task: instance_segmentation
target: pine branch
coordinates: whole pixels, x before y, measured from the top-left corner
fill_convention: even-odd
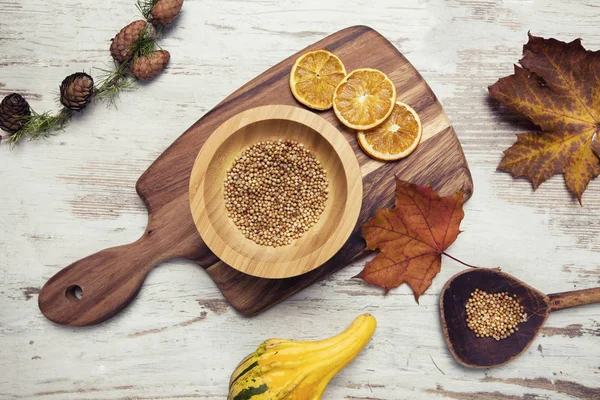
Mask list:
[[[122,90],[133,90],[137,88],[134,79],[129,74],[129,62],[125,62],[118,65],[115,62],[115,70],[109,70],[98,68],[97,69],[104,72],[104,74],[100,76],[100,83],[95,89],[95,93],[97,98],[102,101],[108,106],[115,105],[116,100]]]
[[[115,71],[97,68],[105,73],[100,77],[101,81],[100,84],[96,86],[95,91],[96,95],[100,100],[105,102],[109,106],[114,105],[116,100],[122,90],[133,90],[137,88],[135,80],[130,74],[130,60],[119,64],[115,62]],[[153,52],[157,46],[158,35],[152,25],[148,24],[142,31],[140,35],[140,39],[130,47],[133,54],[133,60],[138,57],[146,56]]]
[[[19,131],[8,138],[8,142],[13,146],[19,143],[21,139],[25,137],[31,140],[47,137],[63,130],[67,122],[70,118],[72,114],[71,110],[66,108],[62,108],[59,113],[54,115],[47,112],[39,114],[32,110],[32,115],[23,117],[24,124]]]
[[[141,32],[140,38],[131,48],[133,55],[133,59],[123,63],[115,63],[115,70],[96,68],[104,73],[98,78],[99,82],[94,88],[94,97],[105,103],[109,106],[114,105],[122,90],[133,90],[137,88],[136,81],[130,70],[131,64],[139,57],[149,56],[158,46],[157,42],[163,27],[157,29],[149,23],[152,18],[152,9],[159,0],[137,0],[136,6],[148,23]],[[19,131],[6,139],[12,147],[17,144],[24,138],[31,140],[48,137],[63,130],[72,115],[72,111],[63,106],[57,114],[46,112],[39,114],[32,110],[32,115],[22,117],[23,125]],[[60,93],[58,100],[60,102]]]

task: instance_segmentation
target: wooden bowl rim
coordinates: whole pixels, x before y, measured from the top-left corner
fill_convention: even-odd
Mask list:
[[[499,367],[509,363],[525,352],[531,345],[539,333],[540,330],[544,325],[549,315],[550,301],[547,295],[541,292],[525,282],[517,278],[512,275],[496,269],[490,268],[478,268],[476,269],[467,269],[457,273],[447,280],[440,292],[439,299],[439,311],[443,335],[448,348],[457,362],[466,367],[477,369],[485,369]],[[448,332],[448,328],[444,314],[444,295],[451,283],[458,277],[465,274],[480,272],[482,271],[489,272],[514,280],[521,284],[530,290],[541,295],[548,307],[545,315],[536,334],[531,339],[526,346],[524,346],[520,352],[503,362],[489,365],[476,365],[465,362],[456,352],[453,343],[451,343]]]
[[[356,226],[362,205],[362,177],[359,164],[353,149],[344,135],[328,121],[317,114],[303,108],[285,105],[265,105],[242,111],[221,124],[208,138],[198,153],[190,176],[189,197],[190,208],[195,225],[203,241],[218,258],[238,271],[261,278],[282,279],[305,274],[319,267],[336,254],[346,242]],[[205,172],[213,157],[211,150],[216,150],[230,137],[240,130],[254,123],[272,119],[292,121],[309,127],[327,141],[339,159],[342,168],[347,190],[342,220],[338,225],[339,233],[331,236],[319,247],[295,260],[280,262],[266,262],[248,257],[240,253],[233,248],[217,234],[210,234],[217,232],[204,211],[196,216],[193,210],[199,205],[205,210],[204,190]],[[288,251],[292,248],[278,247],[282,251]],[[310,229],[300,240],[309,236]],[[319,250],[317,257],[311,256]],[[199,175],[198,179],[193,178]]]

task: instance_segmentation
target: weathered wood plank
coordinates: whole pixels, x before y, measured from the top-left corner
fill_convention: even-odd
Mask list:
[[[486,87],[510,72],[530,29],[535,35],[549,35],[566,40],[583,37],[585,47],[600,49],[600,10],[594,1],[390,1],[249,1],[187,0],[182,17],[161,44],[173,54],[168,72],[136,92],[123,94],[118,109],[92,108],[81,118],[76,118],[65,132],[47,141],[27,143],[13,151],[0,147],[0,330],[0,398],[81,399],[222,399],[234,364],[265,338],[278,336],[314,339],[338,332],[360,312],[373,312],[380,324],[367,350],[333,380],[325,399],[510,399],[523,398],[556,399],[597,398],[600,384],[600,307],[590,306],[551,314],[543,333],[523,356],[502,368],[485,371],[465,370],[456,364],[445,347],[437,315],[437,296],[444,282],[461,267],[445,258],[441,273],[417,306],[406,286],[382,296],[380,291],[349,278],[360,271],[363,261],[298,294],[256,318],[242,318],[223,302],[217,289],[196,265],[183,261],[170,262],[152,272],[137,301],[120,316],[96,328],[72,329],[52,325],[38,312],[36,290],[61,267],[96,250],[136,239],[146,223],[146,212],[133,187],[138,176],[183,130],[235,89],[286,56],[333,31],[357,23],[370,25],[392,41],[423,75],[440,100],[460,138],[477,188],[467,206],[462,232],[450,253],[476,265],[499,266],[545,293],[599,286],[600,181],[593,181],[583,197],[583,208],[568,196],[561,177],[554,177],[532,194],[530,184],[494,171],[502,152],[527,125],[487,99]],[[108,63],[107,42],[117,30],[137,17],[133,0],[111,0],[102,2],[11,0],[0,2],[0,95],[22,90],[37,111],[53,108],[58,83],[69,73]],[[96,205],[95,212],[83,206],[86,199]]]

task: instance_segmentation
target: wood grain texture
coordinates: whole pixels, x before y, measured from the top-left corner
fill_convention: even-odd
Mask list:
[[[321,280],[267,311],[246,319],[237,313],[198,264],[181,259],[165,262],[150,272],[135,302],[104,324],[88,328],[68,328],[48,323],[35,304],[41,285],[66,265],[96,251],[136,240],[147,224],[147,210],[134,189],[136,181],[158,155],[203,114],[243,84],[291,54],[334,31],[356,24],[370,25],[391,41],[423,75],[443,106],[461,142],[475,182],[475,194],[464,206],[463,232],[448,251],[465,262],[486,267],[499,267],[547,294],[600,286],[599,180],[592,181],[583,197],[583,207],[568,195],[562,177],[553,177],[533,193],[530,183],[495,171],[504,150],[515,141],[515,134],[532,129],[526,122],[488,99],[487,86],[512,72],[528,33],[570,41],[581,36],[587,49],[600,49],[600,15],[595,1],[521,1],[409,0],[404,1],[322,0],[257,1],[185,0],[181,15],[159,44],[173,55],[167,71],[135,91],[123,93],[116,109],[96,105],[75,118],[65,131],[49,140],[27,143],[11,151],[0,144],[0,399],[86,400],[167,399],[223,400],[233,367],[263,340],[272,336],[314,341],[338,333],[358,315],[368,311],[377,318],[378,327],[367,349],[333,379],[322,400],[414,400],[598,399],[600,395],[600,306],[584,306],[552,314],[527,352],[505,366],[488,370],[466,369],[456,362],[444,342],[439,319],[438,298],[443,284],[463,267],[446,258],[430,289],[416,302],[406,284],[383,296],[381,290],[351,278],[362,269],[369,256]],[[133,0],[113,0],[91,3],[80,0],[9,0],[0,2],[0,95],[21,91],[36,111],[55,110],[55,93],[64,76],[85,69],[96,78],[101,73],[91,67],[110,63],[109,40],[126,24],[138,18]]]
[[[279,105],[252,108],[236,115],[225,122],[213,132],[204,144],[195,161],[189,184],[191,213],[199,233],[206,246],[221,260],[236,270],[255,277],[277,279],[301,275],[317,268],[333,256],[344,244],[354,229],[361,208],[362,194],[362,182],[359,165],[353,151],[345,137],[327,121],[315,113],[298,107]],[[297,141],[314,155],[328,176],[328,198],[316,224],[290,245],[274,247],[260,245],[245,237],[228,216],[223,193],[225,178],[235,159],[250,145],[267,140],[275,141],[284,139]]]
[[[593,288],[587,289],[560,293],[550,294],[548,296],[550,304],[550,311],[559,311],[568,308],[591,304],[600,303],[600,288]]]
[[[148,208],[149,220],[145,235],[152,233],[154,241],[159,242],[153,259],[160,260],[181,257],[198,260],[197,253],[205,262],[206,247],[194,227],[194,221],[187,202],[191,172],[198,153],[211,134],[230,119],[242,112],[260,106],[276,104],[298,106],[289,89],[289,70],[299,55],[309,50],[324,48],[338,55],[350,70],[364,65],[383,71],[397,86],[398,99],[412,106],[420,116],[423,127],[421,143],[408,159],[392,163],[385,163],[371,159],[360,149],[355,138],[355,132],[343,126],[331,110],[318,114],[344,133],[358,160],[363,181],[363,195],[359,218],[348,241],[335,256],[318,269],[320,273],[300,275],[297,279],[278,281],[257,282],[252,275],[238,276],[230,271],[231,267],[219,260],[214,264],[203,264],[227,300],[240,312],[247,315],[254,314],[277,303],[318,280],[348,265],[365,254],[365,242],[360,236],[360,225],[373,215],[376,209],[393,204],[394,181],[398,178],[422,185],[431,185],[442,197],[463,190],[466,200],[472,195],[472,179],[462,150],[455,133],[435,95],[418,72],[389,41],[371,28],[364,26],[354,26],[337,32],[294,54],[243,86],[206,114],[173,143],[148,169],[137,182],[136,189]],[[40,310],[55,322],[68,321],[70,325],[82,325],[81,320],[92,324],[102,322],[126,306],[140,289],[145,273],[135,274],[136,278],[128,279],[129,285],[123,285],[123,276],[110,272],[120,264],[132,265],[139,257],[136,252],[123,252],[117,261],[96,276],[100,283],[87,285],[88,290],[75,280],[90,268],[85,259],[69,265],[66,271],[43,287],[40,294]],[[74,285],[81,286],[86,294],[93,288],[102,289],[82,298],[75,308],[65,297],[66,290]],[[190,236],[181,241],[181,231],[189,232]],[[124,288],[125,292],[112,290],[112,286]],[[143,268],[149,272],[151,264]],[[378,51],[370,51],[374,46]]]

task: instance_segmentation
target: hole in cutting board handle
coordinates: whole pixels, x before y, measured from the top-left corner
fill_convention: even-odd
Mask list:
[[[83,296],[83,292],[82,288],[78,285],[70,285],[66,290],[66,297],[70,299],[71,300],[77,301],[81,300]]]

